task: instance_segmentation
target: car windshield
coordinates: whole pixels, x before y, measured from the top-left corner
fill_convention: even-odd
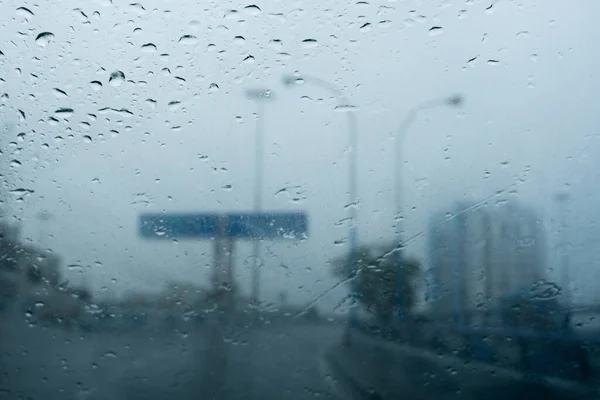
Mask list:
[[[600,87],[598,1],[418,0],[321,1],[61,0],[3,0],[0,9],[0,399],[123,400],[142,399],[600,399],[600,243],[600,117],[596,97]]]

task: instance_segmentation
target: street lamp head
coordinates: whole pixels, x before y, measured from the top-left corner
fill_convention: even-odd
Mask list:
[[[461,95],[455,95],[448,98],[447,98],[446,102],[449,106],[458,107],[462,106],[462,105],[464,102],[464,97]]]
[[[269,89],[249,89],[247,90],[246,91],[246,95],[248,99],[255,100],[273,100],[275,96],[273,92]]]

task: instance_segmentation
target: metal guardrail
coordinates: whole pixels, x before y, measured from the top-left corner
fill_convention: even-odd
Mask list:
[[[498,312],[473,312],[460,318],[449,316],[434,318],[404,316],[402,322],[383,328],[375,324],[363,323],[358,329],[390,339],[433,351],[489,363],[520,371],[527,375],[558,378],[583,382],[600,382],[600,328],[586,331],[572,325],[575,316],[590,315],[589,321],[596,321],[596,314],[600,320],[600,307],[595,305],[564,310],[558,310],[547,319],[556,323],[538,328],[520,325],[514,326],[508,325],[506,315]]]

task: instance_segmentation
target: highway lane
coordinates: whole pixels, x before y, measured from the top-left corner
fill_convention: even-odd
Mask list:
[[[249,328],[231,326],[224,329],[214,329],[209,325],[190,325],[190,329],[177,331],[162,329],[158,330],[136,329],[125,332],[109,332],[87,333],[28,325],[23,318],[15,316],[9,319],[3,318],[0,327],[0,398],[8,400],[26,398],[32,399],[91,400],[111,398],[117,400],[158,399],[262,399],[266,398],[297,399],[329,398],[328,388],[319,369],[322,353],[341,337],[342,327],[328,323],[278,325]]]
[[[223,389],[224,399],[274,399],[301,400],[319,398],[333,398],[326,383],[320,364],[325,351],[341,339],[342,327],[324,324],[318,326],[302,325],[295,327],[274,327],[270,329],[249,331],[242,344],[232,346],[230,354],[229,374],[230,378]]]
[[[346,398],[352,398],[347,388],[343,388],[339,373],[328,367],[324,354],[339,346],[343,331],[343,325],[328,323],[276,323],[253,328],[234,323],[224,327],[207,323],[182,325],[178,330],[133,328],[129,330],[87,333],[28,325],[22,316],[0,319],[0,399],[101,400],[221,399],[225,400],[282,399],[286,400],[333,399],[332,390]],[[407,398],[491,399],[552,398],[553,392],[531,384],[496,373],[485,374],[490,367],[445,358],[407,347],[400,348],[390,343],[369,338],[370,346],[353,346],[350,352],[341,348],[339,355],[344,374],[353,374],[368,387],[376,387],[383,398]]]

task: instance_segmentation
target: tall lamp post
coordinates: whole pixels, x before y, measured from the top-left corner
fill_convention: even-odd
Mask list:
[[[258,212],[262,210],[262,199],[263,185],[264,165],[263,161],[264,155],[263,146],[264,148],[264,102],[274,99],[274,94],[271,90],[265,89],[250,89],[246,91],[246,97],[257,103],[256,134],[255,142],[254,173],[255,178],[254,199],[254,211]],[[260,294],[260,270],[261,266],[260,259],[260,238],[256,237],[253,242],[253,258],[252,281],[252,300],[258,305]]]
[[[571,291],[572,282],[571,281],[571,275],[569,259],[569,254],[567,246],[567,210],[569,198],[569,193],[563,190],[555,194],[555,201],[557,206],[558,216],[558,225],[559,238],[558,242],[560,268],[561,272],[561,283],[563,291],[563,296],[566,309],[567,308],[571,308],[572,304]]]
[[[460,107],[464,102],[464,98],[460,95],[455,95],[445,98],[433,99],[420,104],[409,111],[404,118],[395,136],[395,141],[394,158],[395,162],[394,167],[394,191],[393,191],[395,202],[395,240],[398,246],[396,252],[396,262],[398,270],[398,291],[396,300],[399,317],[403,317],[402,289],[404,284],[403,279],[404,277],[401,268],[403,268],[403,255],[404,245],[402,241],[403,218],[402,215],[402,168],[403,164],[402,149],[402,142],[407,135],[408,130],[410,126],[422,111],[443,106],[448,107]]]
[[[357,126],[355,112],[355,108],[349,101],[349,100],[337,86],[331,83],[316,77],[304,75],[300,76],[286,75],[282,78],[284,85],[290,87],[296,84],[304,82],[317,86],[328,91],[336,97],[338,104],[336,108],[345,111],[350,152],[348,177],[349,197],[349,217],[350,221],[349,234],[349,242],[350,252],[349,257],[350,265],[354,275],[357,273],[356,257],[357,241],[357,205],[358,200],[357,195]],[[351,307],[349,315],[349,324],[351,328],[356,322],[356,307]],[[351,279],[351,292],[356,302],[358,295],[356,291],[354,279]]]

